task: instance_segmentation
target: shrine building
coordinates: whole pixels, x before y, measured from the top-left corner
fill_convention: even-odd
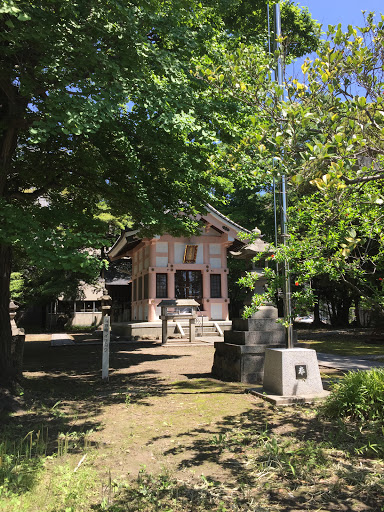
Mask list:
[[[228,275],[227,258],[228,254],[239,257],[253,257],[255,253],[264,251],[266,244],[260,238],[250,245],[245,241],[240,240],[239,233],[251,233],[223,215],[214,208],[208,205],[205,214],[198,216],[198,220],[202,221],[203,227],[199,235],[187,237],[174,237],[168,234],[146,238],[139,237],[139,230],[123,232],[108,254],[111,261],[127,258],[132,259],[132,277],[131,322],[159,322],[160,311],[159,304],[163,299],[195,299],[199,304],[198,314],[211,321],[228,321],[228,307],[229,301],[227,279]]]

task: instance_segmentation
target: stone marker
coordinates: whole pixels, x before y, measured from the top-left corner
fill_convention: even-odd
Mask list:
[[[109,359],[110,337],[110,317],[107,315],[105,315],[103,321],[103,344],[102,367],[102,379],[107,382],[109,378]]]
[[[264,392],[281,396],[294,396],[319,395],[323,395],[323,388],[317,358],[316,351],[312,349],[296,348],[285,349],[277,348],[271,349],[267,348],[265,353],[264,374],[263,388]]]

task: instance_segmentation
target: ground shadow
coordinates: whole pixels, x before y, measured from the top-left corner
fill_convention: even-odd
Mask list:
[[[57,439],[60,434],[77,432],[82,435],[91,430],[101,430],[103,426],[98,418],[105,408],[114,403],[125,403],[128,393],[130,402],[150,406],[149,397],[160,396],[167,392],[169,387],[158,372],[149,370],[141,371],[131,371],[142,363],[163,360],[171,360],[182,356],[165,354],[161,352],[149,354],[139,350],[143,347],[137,343],[128,346],[124,344],[111,346],[110,361],[110,382],[103,382],[101,378],[102,346],[95,345],[50,347],[49,342],[29,342],[25,344],[22,410],[16,414],[3,416],[0,431],[2,438],[23,438],[28,432],[48,429],[49,435],[48,454],[53,453],[57,450]],[[129,367],[129,374],[121,371]]]

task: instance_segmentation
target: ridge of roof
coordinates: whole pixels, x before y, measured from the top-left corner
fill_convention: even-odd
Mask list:
[[[132,236],[136,234],[139,230],[137,229],[138,230],[128,231],[123,231],[120,235],[116,241],[108,251],[107,251],[109,256],[112,252],[112,254],[117,251],[118,253],[119,249],[120,244],[121,245],[120,249],[124,246],[123,242],[125,243],[126,240],[128,236]]]
[[[240,231],[242,231],[246,233],[251,234],[251,231],[241,226],[224,215],[212,206],[213,205],[207,204],[207,209],[210,210],[218,216],[234,226]]]

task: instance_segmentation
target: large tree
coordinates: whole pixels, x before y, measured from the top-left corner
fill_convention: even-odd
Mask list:
[[[205,172],[204,162],[215,138],[219,123],[200,96],[203,88],[189,73],[189,60],[205,52],[205,45],[221,33],[210,8],[195,6],[193,10],[183,2],[150,1],[145,3],[89,0],[66,2],[52,0],[30,1],[4,1],[0,9],[0,205],[1,209],[0,240],[0,378],[3,385],[13,381],[21,369],[14,367],[8,305],[12,254],[15,250],[27,257],[30,264],[46,269],[47,273],[79,270],[90,275],[95,273],[95,261],[85,248],[102,246],[105,227],[98,217],[100,203],[105,202],[114,215],[126,212],[149,228],[164,230],[164,211],[168,220],[168,229],[176,229],[189,218],[184,215],[201,208],[215,182],[214,177]]]
[[[279,247],[275,258],[289,260],[295,289],[294,296],[299,304],[308,305],[323,299],[329,304],[332,322],[336,325],[347,325],[349,308],[353,303],[375,311],[377,319],[384,311],[384,298],[382,286],[384,271],[383,231],[384,219],[382,212],[384,185],[384,113],[383,109],[384,65],[384,17],[380,16],[378,20],[371,14],[366,17],[366,25],[359,28],[350,27],[344,33],[340,26],[328,28],[328,40],[323,43],[314,62],[306,61],[302,68],[305,80],[290,79],[287,83],[287,98],[280,108],[274,108],[276,129],[264,136],[266,147],[279,149],[280,171],[290,176],[292,205],[289,214],[290,241],[287,247]]]
[[[237,180],[245,177],[226,169],[212,170],[208,161],[218,149],[219,141],[232,142],[239,139],[236,122],[242,115],[243,108],[234,97],[212,97],[207,91],[209,87],[192,72],[199,62],[205,62],[208,54],[220,60],[222,51],[235,51],[242,38],[240,32],[250,28],[248,18],[262,2],[251,3],[244,13],[233,19],[227,14],[242,1],[194,3],[177,0],[121,3],[115,0],[80,0],[72,2],[53,0],[4,0],[0,9],[0,203],[1,213],[0,236],[0,380],[4,385],[15,379],[20,369],[14,367],[8,309],[10,277],[13,251],[28,259],[29,264],[52,271],[63,272],[79,269],[84,274],[95,275],[95,263],[86,248],[103,245],[105,226],[99,216],[100,204],[105,204],[114,216],[127,213],[149,233],[190,231],[197,227],[192,216],[215,194],[232,189]],[[291,13],[292,41],[306,23],[314,27],[298,38],[309,43],[297,48],[297,55],[312,44],[316,27],[308,17],[303,18],[291,3],[287,2],[286,13]],[[296,52],[293,44],[288,52]],[[262,51],[267,47],[265,36]]]

